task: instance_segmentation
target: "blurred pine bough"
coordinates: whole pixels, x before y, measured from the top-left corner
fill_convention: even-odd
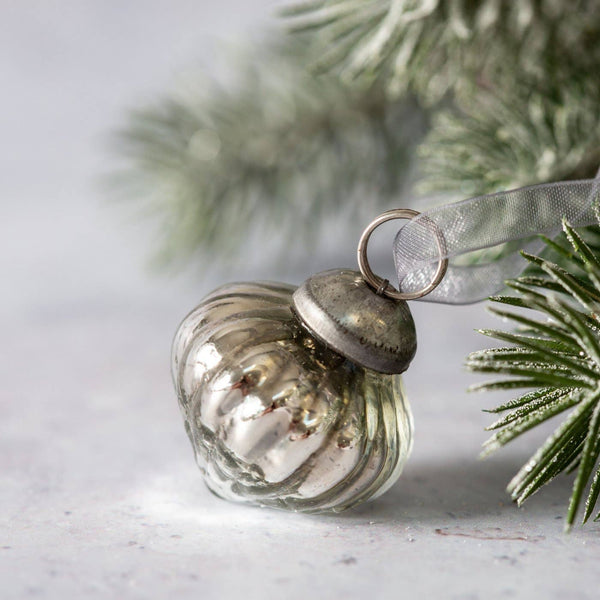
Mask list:
[[[238,251],[249,228],[309,235],[320,216],[370,204],[374,213],[407,190],[416,171],[420,190],[433,190],[456,198],[546,181],[593,176],[600,161],[600,10],[595,0],[522,0],[514,3],[491,0],[318,0],[282,6],[282,36],[247,55],[237,67],[238,83],[226,87],[204,77],[183,90],[167,90],[153,105],[132,109],[114,140],[123,168],[113,176],[120,197],[135,198],[147,211],[158,214],[164,236],[161,257],[167,265],[178,259],[191,260],[208,250],[230,257]]]

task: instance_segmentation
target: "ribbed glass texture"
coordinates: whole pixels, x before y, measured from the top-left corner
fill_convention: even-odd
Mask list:
[[[412,441],[412,418],[399,375],[385,375],[355,365],[316,341],[299,323],[290,309],[293,286],[269,283],[243,283],[224,286],[210,294],[182,322],[173,344],[172,371],[186,430],[195,452],[197,462],[210,489],[223,498],[289,510],[307,512],[340,511],[380,495],[396,481],[410,452]]]

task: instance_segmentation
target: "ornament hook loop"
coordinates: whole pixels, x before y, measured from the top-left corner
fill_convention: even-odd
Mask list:
[[[434,276],[428,285],[420,290],[412,292],[401,292],[392,287],[388,281],[374,274],[368,261],[367,254],[368,242],[373,231],[379,226],[385,222],[398,219],[412,219],[422,213],[411,209],[392,209],[381,214],[372,221],[363,232],[360,238],[357,251],[359,269],[365,281],[379,294],[398,300],[410,300],[420,298],[432,292],[442,280],[448,267],[448,259],[444,257],[446,250],[445,238],[440,228],[428,217],[422,217],[423,224],[430,228],[434,234],[440,257],[437,266]]]

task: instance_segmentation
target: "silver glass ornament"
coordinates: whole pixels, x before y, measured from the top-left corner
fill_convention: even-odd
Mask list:
[[[172,373],[188,436],[209,489],[226,499],[303,512],[340,511],[383,494],[397,479],[412,449],[412,418],[399,374],[406,369],[416,350],[415,326],[407,303],[389,293],[387,281],[377,281],[377,291],[365,282],[364,273],[343,269],[316,274],[297,289],[290,285],[264,282],[227,284],[212,292],[184,319],[175,336],[172,354]]]

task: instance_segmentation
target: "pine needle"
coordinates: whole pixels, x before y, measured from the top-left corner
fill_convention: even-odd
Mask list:
[[[423,137],[424,119],[413,99],[388,100],[380,87],[353,89],[330,75],[316,75],[308,70],[310,39],[293,37],[277,40],[238,59],[238,80],[225,86],[214,79],[190,76],[186,86],[168,93],[151,105],[132,110],[112,141],[124,167],[110,178],[119,201],[140,200],[160,218],[162,242],[158,258],[168,266],[180,259],[206,259],[207,251],[222,259],[235,256],[253,232],[271,236],[285,244],[307,245],[311,235],[316,239],[323,217],[334,215],[344,221],[364,210],[375,214],[392,198],[400,196],[407,183],[406,175],[417,143]]]
[[[477,385],[477,390],[514,389],[528,384],[535,389],[487,412],[504,414],[487,428],[496,432],[484,445],[483,457],[548,420],[570,410],[564,421],[535,453],[508,485],[508,490],[514,500],[520,504],[561,473],[576,472],[566,520],[567,531],[573,524],[580,506],[586,497],[583,523],[593,515],[600,492],[600,333],[595,316],[600,307],[600,260],[581,235],[564,222],[564,232],[573,252],[560,252],[566,267],[560,267],[544,258],[526,255],[527,259],[538,267],[545,277],[523,277],[509,283],[520,295],[515,297],[503,296],[492,298],[497,303],[545,314],[546,320],[533,319],[521,313],[492,309],[496,315],[527,327],[528,335],[492,330],[482,330],[484,334],[513,345],[472,353],[467,360],[467,367],[474,372],[504,374],[514,378]],[[569,265],[586,273],[589,277],[575,276],[570,272]],[[556,242],[548,242],[548,246],[556,251]]]
[[[499,80],[510,72],[542,78],[548,77],[549,72],[572,72],[574,64],[583,72],[594,72],[591,66],[597,64],[600,51],[595,41],[600,30],[600,18],[595,0],[575,0],[571,2],[499,2],[495,0],[414,0],[403,2],[395,0],[327,0],[306,2],[289,0],[287,10],[281,11],[292,31],[314,31],[319,33],[325,47],[344,37],[352,36],[352,42],[327,63],[327,68],[332,69],[348,81],[358,81],[367,86],[375,80],[382,80],[392,95],[411,90],[432,104],[449,92],[461,94],[475,87],[503,87]]]
[[[265,235],[306,245],[318,236],[321,216],[342,215],[346,223],[361,210],[375,212],[396,202],[407,187],[407,173],[419,175],[422,189],[462,197],[554,180],[591,177],[600,160],[600,88],[596,79],[600,68],[600,15],[596,0],[500,2],[496,0],[288,0],[280,16],[293,32],[249,52],[230,66],[238,76],[224,85],[198,72],[148,105],[130,112],[114,138],[119,168],[111,179],[119,200],[137,201],[143,213],[158,218],[160,240],[153,243],[161,263],[170,266],[182,258],[204,264],[209,251],[213,260],[233,259],[250,235]],[[505,249],[473,253],[472,258],[499,259]],[[560,265],[569,258],[563,254],[555,261]],[[600,248],[600,235],[590,247]]]

